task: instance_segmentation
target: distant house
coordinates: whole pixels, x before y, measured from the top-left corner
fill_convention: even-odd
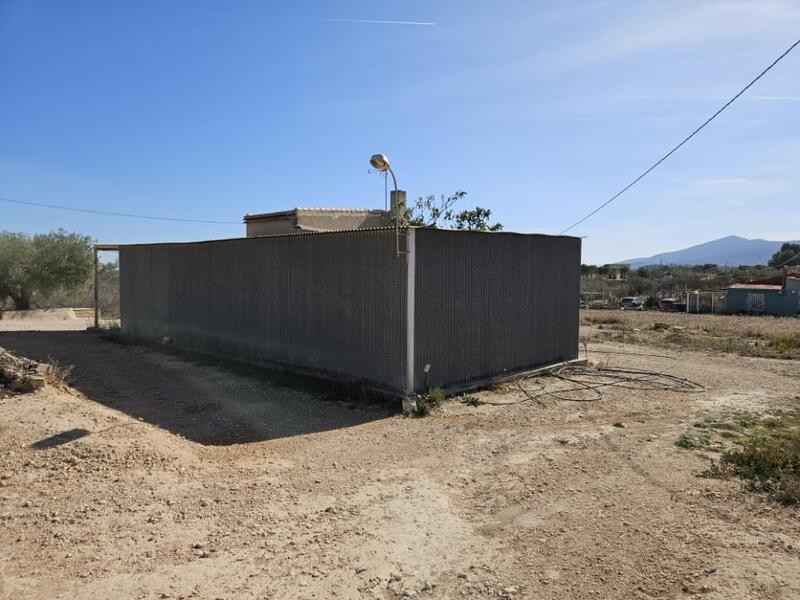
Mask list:
[[[626,263],[617,263],[615,264],[606,264],[603,268],[607,274],[608,279],[619,281],[626,280],[627,276],[630,271],[631,265]]]
[[[727,312],[734,313],[766,314],[782,316],[795,316],[800,314],[800,272],[787,272],[775,277],[743,283],[733,284],[727,288],[726,307]]]

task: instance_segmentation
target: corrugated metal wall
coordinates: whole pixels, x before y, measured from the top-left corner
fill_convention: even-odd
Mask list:
[[[396,256],[394,230],[369,230],[318,234],[254,238],[195,243],[122,246],[120,250],[120,273],[121,317],[123,333],[148,338],[172,337],[178,346],[255,362],[283,364],[311,371],[363,380],[395,391],[404,389],[406,342],[406,261]]]
[[[427,381],[429,386],[448,387],[479,379],[576,358],[578,349],[580,254],[581,239],[575,237],[465,232],[420,229],[416,231],[415,324],[415,389],[420,392],[425,386],[424,365],[432,365]]]

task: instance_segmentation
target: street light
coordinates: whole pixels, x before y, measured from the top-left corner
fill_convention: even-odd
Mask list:
[[[379,171],[387,171],[392,175],[395,192],[398,190],[396,177],[391,167],[387,156],[382,154],[374,154],[370,159],[370,163],[373,168]]]
[[[389,160],[385,154],[374,154],[370,159],[370,163],[373,168],[379,171],[391,173],[394,185],[394,189],[390,195],[390,205],[389,216],[395,225],[396,247],[396,253],[399,258],[402,254],[409,255],[409,250],[401,251],[400,246],[400,223],[405,219],[406,211],[406,192],[398,189],[396,177],[390,165]]]

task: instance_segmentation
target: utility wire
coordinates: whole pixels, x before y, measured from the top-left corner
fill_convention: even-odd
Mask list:
[[[194,219],[164,217],[147,215],[136,214],[77,208],[61,205],[15,200],[0,197],[0,202],[62,210],[74,212],[139,219],[164,221],[190,223],[209,224],[232,224],[241,225],[241,221],[204,220]]]
[[[607,206],[631,188],[667,159],[703,129],[712,121],[732,104],[768,72],[780,61],[785,57],[800,44],[800,39],[798,39],[784,52],[777,58],[757,76],[710,117],[667,153],[640,175],[608,200],[593,210],[585,216],[567,228],[560,232],[560,234],[566,233],[591,217]]]
[[[799,257],[800,257],[800,252],[798,252],[787,260],[780,264],[773,267],[774,268],[780,268],[787,265],[794,260]]]

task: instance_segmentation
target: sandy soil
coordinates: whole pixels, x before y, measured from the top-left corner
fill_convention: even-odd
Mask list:
[[[590,342],[590,360],[669,372],[704,385],[699,395],[609,388],[599,403],[554,401],[470,407],[451,400],[427,418],[411,419],[379,409],[333,401],[321,390],[107,342],[89,333],[0,333],[0,346],[31,355],[56,356],[61,364],[74,364],[71,390],[46,389],[0,399],[0,548],[0,598],[549,598],[800,598],[800,512],[748,492],[739,481],[702,478],[712,456],[675,447],[674,441],[700,419],[733,411],[758,411],[800,406],[800,362],[682,352]],[[476,395],[492,402],[514,402],[525,397],[512,385]],[[232,443],[241,427],[247,443]],[[542,385],[559,386],[551,377]]]

